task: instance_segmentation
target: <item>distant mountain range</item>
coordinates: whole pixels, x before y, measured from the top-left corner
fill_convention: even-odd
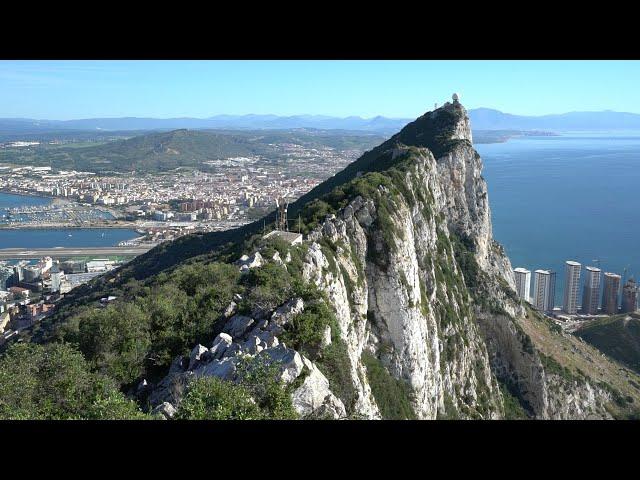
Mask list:
[[[365,131],[379,133],[393,133],[408,123],[410,119],[382,117],[364,118],[358,116],[340,117],[317,115],[297,115],[293,116],[259,115],[249,115],[218,115],[207,118],[171,118],[165,119],[132,117],[116,118],[97,118],[60,121],[56,120],[41,120],[13,118],[0,119],[0,133],[34,134],[49,131],[106,131],[200,129],[289,129],[300,128],[309,129]],[[589,130],[640,130],[640,114],[608,111],[594,112],[576,112],[539,116],[529,116],[515,115],[488,108],[477,108],[469,111],[472,128],[476,130],[512,130],[525,131],[529,130],[564,131]]]
[[[334,130],[353,130],[380,133],[396,131],[409,122],[409,119],[397,119],[384,117],[364,118],[353,116],[343,118],[317,115],[278,116],[274,115],[219,115],[208,118],[171,118],[165,119],[129,117],[123,118],[105,118],[70,120],[0,119],[0,132],[7,133],[35,133],[54,130],[72,130],[83,131],[88,130],[101,131],[198,129],[244,129],[248,130],[265,129],[292,129],[296,128]]]
[[[485,108],[480,108],[469,111],[472,128],[476,130],[542,130],[559,132],[564,131],[581,131],[586,130],[590,131],[605,130],[640,130],[640,114],[608,111],[592,112],[573,112],[561,114],[538,116],[525,116],[508,114],[497,110]]]

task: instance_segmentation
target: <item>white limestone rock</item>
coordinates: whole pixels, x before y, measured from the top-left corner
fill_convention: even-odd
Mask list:
[[[267,349],[260,352],[259,357],[266,360],[268,364],[278,364],[280,371],[280,379],[286,384],[290,383],[296,379],[303,371],[304,365],[301,355],[297,351],[285,347],[283,343],[276,347]]]
[[[247,271],[245,270],[261,267],[264,263],[264,259],[260,253],[261,252],[256,252],[250,256],[244,255],[235,263],[240,267],[241,271]]]
[[[229,305],[226,308],[223,314],[224,318],[229,318],[233,316],[237,311],[238,307],[237,303],[235,301],[231,301]]]
[[[220,359],[231,345],[233,341],[231,336],[225,332],[221,333],[215,338],[209,351],[212,359],[216,360]]]
[[[275,324],[279,326],[283,326],[289,322],[292,318],[301,313],[304,309],[304,303],[303,299],[298,297],[290,300],[280,307],[272,314],[271,319],[271,323]]]
[[[163,419],[170,419],[175,415],[176,411],[175,407],[170,403],[165,401],[156,407],[152,410],[152,414],[160,417]]]
[[[328,324],[326,326],[323,333],[321,343],[321,347],[325,347],[330,345],[332,341],[332,337],[331,339],[332,333],[331,328]]]
[[[279,265],[283,265],[284,263],[282,260],[278,251],[276,251],[272,257],[272,259],[275,263]]]
[[[301,418],[321,418],[338,419],[346,417],[346,410],[343,404],[329,389],[329,382],[319,369],[311,362],[307,359],[303,358],[304,365],[308,368],[309,372],[302,385],[293,392],[292,399],[293,406]]]
[[[246,316],[240,315],[235,315],[227,322],[223,329],[223,333],[227,333],[228,334],[235,339],[243,336],[250,328],[254,323],[254,319]]]
[[[189,365],[187,369],[190,370],[194,367],[196,363],[198,363],[209,350],[204,346],[199,344],[191,351]]]
[[[214,360],[208,364],[204,364],[196,368],[193,372],[196,378],[201,377],[216,377],[225,380],[233,381],[235,379],[238,361],[239,361],[238,357],[225,357],[219,360]]]

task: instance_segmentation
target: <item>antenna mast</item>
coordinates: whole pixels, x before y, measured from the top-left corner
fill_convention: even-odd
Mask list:
[[[276,224],[276,229],[283,231],[288,231],[288,226],[287,213],[288,203],[285,198],[279,196],[276,200],[277,211]]]

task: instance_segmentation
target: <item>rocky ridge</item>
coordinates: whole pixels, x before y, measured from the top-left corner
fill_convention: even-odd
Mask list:
[[[326,325],[319,349],[297,350],[283,340],[307,306],[302,297],[291,298],[274,309],[237,313],[240,298],[227,307],[223,328],[210,346],[196,345],[189,357],[176,357],[167,376],[152,390],[150,405],[164,417],[171,417],[191,379],[209,375],[236,382],[239,364],[253,358],[278,366],[279,379],[290,387],[294,408],[301,418],[413,418],[424,419],[449,418],[491,419],[514,417],[507,404],[518,404],[518,415],[530,418],[611,418],[622,409],[611,405],[621,392],[573,365],[566,368],[557,352],[550,356],[546,341],[559,345],[567,341],[547,322],[516,298],[511,265],[504,251],[492,238],[491,217],[481,158],[473,147],[468,115],[456,101],[424,115],[366,156],[367,163],[356,164],[357,172],[330,193],[301,207],[308,233],[302,245],[289,245],[274,256],[252,250],[235,263],[243,274],[273,262],[286,270],[294,249],[303,257],[301,280],[317,289],[317,302],[325,302],[335,316],[337,331]],[[342,357],[342,377],[323,360],[326,351],[339,347]],[[629,386],[625,396],[640,402],[640,391]],[[527,322],[537,322],[538,331],[529,330]],[[315,217],[317,210],[328,214]],[[586,359],[591,353],[579,352]]]

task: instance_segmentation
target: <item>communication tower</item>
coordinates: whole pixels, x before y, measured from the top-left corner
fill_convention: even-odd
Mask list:
[[[276,200],[277,211],[276,214],[276,229],[283,231],[288,231],[288,222],[287,217],[288,201],[283,197],[278,197]]]

